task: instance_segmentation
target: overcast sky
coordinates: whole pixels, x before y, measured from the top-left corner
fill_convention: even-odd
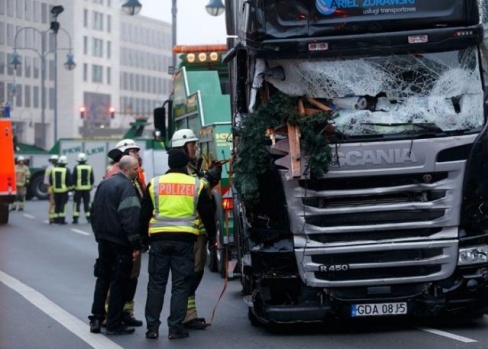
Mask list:
[[[223,44],[226,42],[225,29],[225,13],[218,17],[211,16],[206,12],[205,7],[209,2],[209,0],[179,0],[177,3],[177,44],[209,44],[216,43]],[[165,21],[171,24],[172,18],[171,8],[172,6],[172,0],[138,0],[142,5],[141,15]]]

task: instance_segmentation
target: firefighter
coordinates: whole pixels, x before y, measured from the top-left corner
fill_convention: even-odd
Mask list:
[[[52,169],[56,166],[58,159],[58,155],[51,155],[49,159],[49,164],[46,168],[44,174],[44,185],[46,186],[48,195],[49,202],[48,215],[49,220],[49,224],[53,224],[54,222],[55,214],[54,207],[55,209],[54,197],[50,183],[50,176]]]
[[[73,208],[73,224],[78,224],[78,220],[80,215],[81,203],[83,200],[83,207],[85,215],[87,221],[90,222],[90,213],[89,209],[90,201],[90,194],[94,184],[94,178],[93,167],[87,163],[87,157],[85,153],[78,153],[77,160],[78,164],[74,168],[72,182],[74,187]]]
[[[68,201],[69,197],[69,192],[72,188],[71,181],[71,174],[70,170],[66,167],[68,162],[67,157],[63,155],[59,157],[56,167],[53,168],[50,175],[50,183],[54,197],[55,206],[54,219],[54,223],[59,224],[66,224],[66,205]]]
[[[201,220],[199,220],[199,234],[194,246],[194,255],[195,267],[190,284],[190,289],[187,307],[187,314],[183,324],[186,328],[193,329],[205,329],[207,325],[205,319],[198,317],[195,294],[198,287],[203,277],[206,262],[207,250],[206,248],[207,242],[212,249],[215,244],[215,239],[213,236],[209,237]],[[205,173],[201,171],[198,164],[197,153],[198,147],[197,143],[198,139],[191,129],[182,129],[174,132],[171,142],[172,149],[179,149],[185,152],[188,156],[190,160],[187,166],[188,175],[204,179],[204,183],[209,191],[220,181],[221,175],[221,166],[215,166]]]
[[[17,162],[15,166],[16,182],[16,195],[15,200],[11,207],[10,211],[14,211],[18,208],[19,211],[23,211],[25,206],[26,195],[30,177],[30,172],[29,168],[25,163],[25,158],[21,155],[17,158]]]
[[[126,301],[124,305],[123,318],[125,325],[138,327],[143,325],[142,321],[135,318],[134,311],[134,300],[141,268],[141,255],[139,254],[133,262],[130,282],[128,288],[127,288]],[[135,157],[141,163],[139,155],[139,146],[131,139],[123,139],[117,143],[115,148],[109,151],[108,157],[114,161],[113,166],[105,174],[104,178],[108,178],[114,175],[120,171],[119,160],[125,155],[129,155]],[[146,188],[146,184],[142,167],[140,165],[137,177],[132,182],[137,190],[140,199],[141,199]]]

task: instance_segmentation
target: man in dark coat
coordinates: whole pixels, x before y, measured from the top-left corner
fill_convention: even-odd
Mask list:
[[[129,283],[133,260],[139,257],[140,253],[139,221],[140,201],[136,188],[132,185],[132,180],[137,176],[139,164],[137,159],[128,155],[122,157],[119,163],[120,171],[115,175],[102,181],[98,186],[91,209],[91,223],[98,245],[99,256],[96,262],[94,274],[97,277],[90,319],[90,332],[99,333],[101,329],[101,324],[106,315],[105,306],[105,300],[110,289],[110,298],[108,307],[106,335],[113,335],[130,334],[134,332],[134,328],[127,328],[122,319],[126,290]]]

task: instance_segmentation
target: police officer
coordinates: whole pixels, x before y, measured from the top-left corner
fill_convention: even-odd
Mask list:
[[[140,222],[140,236],[148,236],[150,244],[148,268],[149,276],[145,314],[147,325],[146,338],[155,339],[159,338],[160,314],[162,309],[165,291],[170,271],[172,276],[172,282],[170,314],[167,320],[169,331],[168,339],[174,339],[184,338],[189,336],[188,330],[182,325],[185,318],[190,286],[189,281],[194,269],[194,245],[199,232],[198,226],[200,217],[210,237],[215,238],[216,228],[214,217],[215,211],[209,191],[201,179],[188,175],[187,166],[189,159],[187,154],[181,150],[171,149],[169,153],[168,162],[169,170],[164,175],[153,178],[147,188],[141,203]]]
[[[67,157],[63,155],[59,157],[56,167],[53,168],[50,175],[50,183],[54,197],[55,206],[54,219],[54,223],[59,224],[66,224],[65,217],[66,219],[66,205],[70,196],[68,194],[71,189],[71,174],[70,170],[66,167],[68,162]]]
[[[79,153],[77,159],[78,164],[73,168],[73,177],[72,182],[74,187],[73,208],[73,224],[78,224],[79,214],[80,216],[81,201],[83,201],[83,208],[87,221],[90,222],[90,213],[89,209],[90,201],[90,193],[94,184],[94,178],[93,167],[87,163],[87,157],[85,153]]]
[[[58,159],[58,155],[51,155],[48,161],[49,161],[49,165],[46,167],[44,175],[44,183],[47,188],[48,197],[49,201],[48,216],[49,220],[49,224],[53,224],[54,223],[55,213],[54,209],[55,209],[54,197],[50,183],[50,176],[52,169],[56,166]]]
[[[19,211],[23,211],[24,209],[27,191],[28,186],[30,178],[30,171],[28,167],[25,163],[25,158],[21,155],[17,157],[17,162],[15,166],[16,182],[16,195],[14,203],[12,204],[11,211],[17,210],[17,206]]]
[[[187,314],[183,323],[186,328],[193,329],[206,329],[206,322],[204,318],[198,317],[195,294],[204,274],[204,268],[206,263],[207,251],[206,246],[208,240],[210,246],[214,246],[216,240],[212,237],[208,237],[204,225],[199,220],[199,233],[194,248],[194,252],[195,268],[191,278],[190,290],[187,307]],[[191,129],[182,129],[174,132],[171,142],[172,149],[178,149],[184,151],[188,156],[190,160],[187,166],[187,170],[190,175],[194,177],[202,178],[204,183],[209,190],[219,182],[221,177],[221,166],[215,166],[205,173],[200,170],[199,161],[196,156],[198,148],[198,139]]]

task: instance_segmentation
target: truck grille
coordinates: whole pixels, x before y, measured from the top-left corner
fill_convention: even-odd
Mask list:
[[[286,170],[280,171],[287,201],[288,213],[294,238],[295,252],[303,281],[308,285],[316,287],[340,287],[355,286],[396,285],[414,282],[430,282],[446,278],[453,273],[457,264],[458,242],[458,229],[462,196],[465,160],[457,159],[438,161],[438,154],[448,150],[451,144],[447,138],[415,141],[416,160],[403,164],[392,163],[365,170],[358,167],[346,166],[331,169],[325,178],[316,180],[299,179],[291,181]],[[349,146],[356,152],[361,152],[353,145],[342,145],[341,151],[346,154]],[[467,137],[461,140],[467,145],[475,139]],[[377,144],[369,146],[374,150]],[[392,148],[402,146],[391,144]],[[362,144],[360,150],[368,145]]]

